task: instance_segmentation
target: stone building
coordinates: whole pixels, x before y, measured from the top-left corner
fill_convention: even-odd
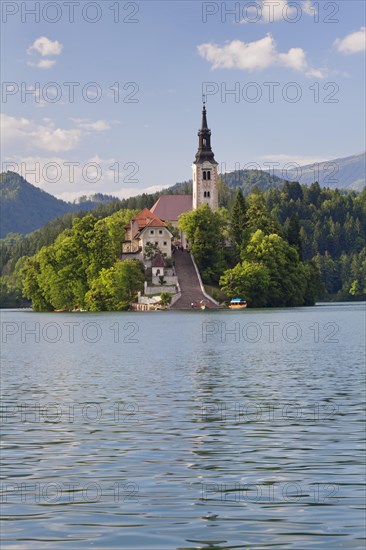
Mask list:
[[[171,247],[173,235],[169,231],[165,222],[148,209],[145,208],[135,216],[125,227],[125,239],[122,245],[122,255],[141,256],[141,260],[144,256],[145,250],[148,243],[158,246],[161,253],[167,258],[171,258]]]

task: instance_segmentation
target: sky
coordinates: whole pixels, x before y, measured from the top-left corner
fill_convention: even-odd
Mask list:
[[[191,178],[191,165],[197,150],[203,92],[206,96],[209,127],[212,131],[212,146],[221,172],[242,168],[286,168],[349,156],[365,150],[365,2],[361,0],[319,1],[264,0],[235,2],[165,1],[72,0],[2,1],[1,114],[2,170],[17,171],[33,184],[64,200],[71,200],[98,192],[123,197],[157,190]]]

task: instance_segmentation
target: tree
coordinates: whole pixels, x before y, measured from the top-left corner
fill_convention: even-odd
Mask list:
[[[251,307],[261,307],[266,305],[268,300],[268,291],[270,283],[270,275],[268,269],[262,264],[254,262],[244,261],[238,264],[232,269],[226,270],[220,280],[220,286],[222,291],[230,298],[241,297],[245,299]]]
[[[164,255],[161,251],[159,247],[156,243],[147,242],[144,248],[144,258],[147,260],[152,260],[158,255]]]
[[[300,227],[298,217],[296,214],[292,214],[289,220],[287,234],[287,239],[290,245],[295,246],[299,254],[300,259],[302,259],[302,242],[300,234]]]
[[[71,229],[67,229],[58,236],[54,244],[42,248],[33,259],[26,262],[21,272],[23,280],[24,295],[32,300],[34,308],[38,310],[86,308],[85,298],[89,290],[93,289],[94,303],[94,309],[109,309],[111,296],[104,290],[108,287],[107,279],[99,279],[102,273],[107,277],[106,272],[113,267],[119,255],[124,234],[124,227],[134,213],[130,211],[116,213],[105,219],[99,220],[90,214],[74,221]],[[112,305],[118,304],[118,300],[112,295]],[[95,305],[98,294],[101,301],[100,306]]]
[[[167,292],[162,292],[160,295],[160,303],[163,307],[167,307],[170,304],[171,300],[171,295]]]
[[[93,280],[90,290],[86,293],[85,300],[87,309],[91,311],[122,311],[128,309],[130,305],[136,298],[138,292],[143,290],[144,280],[144,272],[143,265],[137,260],[127,260],[123,261],[117,261],[114,266],[108,269],[102,269],[97,279]]]
[[[250,194],[247,200],[247,232],[246,239],[248,243],[251,236],[255,231],[260,230],[268,235],[274,233],[281,234],[282,232],[278,223],[271,215],[266,206],[264,198],[262,193]]]
[[[259,262],[266,266],[270,275],[270,284],[269,284],[267,305],[276,307],[285,306],[297,306],[303,304],[306,287],[306,279],[300,263],[298,254],[295,248],[289,245],[283,238],[276,234],[266,235],[259,229],[253,236],[244,254],[244,259]]]
[[[238,188],[230,219],[231,219],[231,235],[235,244],[239,247],[241,246],[244,240],[248,220],[247,217],[247,211],[246,202],[242,192],[241,188]]]
[[[179,227],[185,234],[190,244],[190,249],[195,259],[200,270],[203,281],[207,283],[218,281],[225,267],[223,248],[224,240],[224,229],[226,226],[225,210],[219,210],[212,212],[209,206],[205,204],[198,207],[197,209],[181,215],[179,219]]]
[[[22,289],[23,296],[24,296],[32,300],[32,306],[34,311],[50,311],[54,309],[52,305],[45,297],[38,280],[40,272],[40,266],[36,257],[27,259],[23,268]]]
[[[225,272],[220,281],[221,288],[232,297],[236,294],[240,294],[251,304],[257,306],[270,306],[274,307],[297,306],[313,303],[315,299],[314,294],[316,271],[315,267],[306,265],[300,262],[297,250],[279,235],[275,234],[266,235],[261,229],[253,234],[249,243],[243,253],[243,261],[232,269]]]

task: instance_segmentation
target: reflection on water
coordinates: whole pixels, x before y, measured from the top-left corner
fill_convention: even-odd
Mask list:
[[[363,512],[365,317],[364,304],[339,304],[287,310],[250,310],[243,312],[163,312],[148,314],[38,314],[22,311],[2,311],[3,519],[3,547],[22,549],[74,548],[173,549],[283,548],[288,549],[339,548],[363,548]]]

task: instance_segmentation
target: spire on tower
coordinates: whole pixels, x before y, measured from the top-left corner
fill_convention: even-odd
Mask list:
[[[206,161],[215,162],[214,155],[211,148],[211,131],[208,127],[207,119],[206,102],[206,97],[203,93],[202,100],[203,104],[201,128],[198,132],[199,140],[199,144],[197,154],[194,162],[200,162]]]

